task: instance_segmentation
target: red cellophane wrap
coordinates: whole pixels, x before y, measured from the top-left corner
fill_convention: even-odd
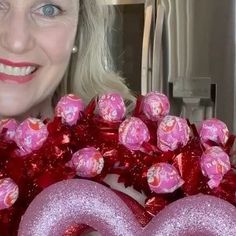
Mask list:
[[[156,134],[157,122],[149,121],[142,112],[140,108],[142,97],[140,97],[132,115],[141,118],[150,130],[150,141],[144,144],[140,151],[130,151],[118,142],[118,129],[121,122],[107,122],[95,114],[96,98],[92,100],[85,110],[83,115],[77,124],[71,127],[62,123],[60,118],[56,117],[51,121],[45,120],[48,126],[49,135],[43,146],[38,150],[26,156],[22,157],[17,156],[15,151],[17,147],[14,142],[4,140],[3,133],[0,137],[0,178],[11,177],[19,187],[19,198],[13,206],[7,209],[0,211],[0,235],[17,235],[17,231],[21,217],[24,213],[30,203],[40,191],[52,184],[65,179],[77,178],[75,171],[69,168],[66,164],[71,158],[73,153],[79,149],[92,146],[97,148],[103,155],[105,162],[103,170],[101,174],[91,179],[102,184],[105,177],[109,174],[119,174],[118,181],[125,184],[126,187],[131,186],[138,191],[145,193],[147,197],[145,207],[139,205],[136,201],[122,193],[117,193],[132,210],[142,226],[148,223],[150,219],[168,204],[182,197],[199,193],[214,195],[224,199],[228,201],[236,206],[235,192],[236,186],[236,175],[233,167],[224,177],[218,188],[210,189],[207,184],[208,179],[202,175],[200,164],[200,158],[204,150],[197,132],[194,125],[189,124],[192,132],[191,138],[186,146],[180,147],[175,151],[163,152],[156,148]],[[151,192],[147,182],[147,171],[153,164],[163,162],[172,164],[176,167],[185,183],[181,188],[177,189],[174,193],[162,194],[158,194]],[[64,235],[77,235],[90,229],[83,225],[78,226],[71,226]],[[231,156],[232,148],[235,138],[232,134],[227,143],[222,148]]]

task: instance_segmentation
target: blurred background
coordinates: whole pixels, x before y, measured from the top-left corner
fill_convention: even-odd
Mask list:
[[[116,9],[116,17],[112,33],[109,38],[109,42],[116,68],[127,80],[129,87],[138,94],[143,94],[155,90],[165,93],[171,99],[172,114],[188,117],[193,122],[198,122],[207,118],[216,117],[224,121],[232,132],[236,132],[236,125],[235,118],[236,114],[235,103],[236,99],[235,86],[235,45],[236,41],[235,26],[236,16],[235,12],[236,6],[234,0],[111,0],[106,0],[106,4],[115,5]]]

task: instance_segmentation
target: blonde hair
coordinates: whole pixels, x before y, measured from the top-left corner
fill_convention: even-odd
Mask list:
[[[79,95],[87,103],[95,96],[109,91],[122,93],[121,94],[127,103],[133,103],[135,99],[125,84],[123,78],[113,71],[112,62],[107,41],[107,35],[111,30],[111,26],[113,22],[113,7],[101,4],[101,0],[80,0],[80,7],[78,29],[76,39],[76,44],[78,48],[78,54],[72,54],[68,69],[57,92],[60,96],[66,93],[74,93]]]

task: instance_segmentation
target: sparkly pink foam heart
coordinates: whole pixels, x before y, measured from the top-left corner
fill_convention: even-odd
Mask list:
[[[152,236],[164,236],[191,235],[220,236],[224,235],[231,236],[236,236],[236,208],[227,202],[216,197],[204,195],[198,195],[184,198],[169,205],[156,216],[152,220],[145,228],[141,227],[130,210],[122,200],[111,190],[97,183],[86,180],[77,180],[68,180],[57,183],[49,187],[40,193],[31,203],[22,219],[19,229],[18,236],[62,236],[68,227],[77,223],[89,225],[98,231],[103,235],[112,236],[141,236],[145,235]]]

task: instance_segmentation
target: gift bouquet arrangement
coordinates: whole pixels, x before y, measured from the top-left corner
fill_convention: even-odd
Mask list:
[[[125,103],[118,93],[108,93],[95,98],[86,106],[80,98],[72,94],[62,97],[55,109],[55,118],[42,120],[31,117],[18,124],[14,119],[0,120],[0,235],[38,236],[53,235],[76,235],[96,229],[103,235],[148,235],[152,236],[167,235],[236,235],[236,173],[233,164],[234,152],[233,148],[235,136],[229,133],[227,126],[219,119],[209,119],[204,121],[197,127],[181,117],[169,115],[170,105],[167,97],[157,92],[152,92],[138,98],[135,109],[127,114]],[[145,196],[145,204],[141,205],[131,197],[110,187],[103,179],[112,174],[118,175],[118,182],[126,187],[131,187]]]

